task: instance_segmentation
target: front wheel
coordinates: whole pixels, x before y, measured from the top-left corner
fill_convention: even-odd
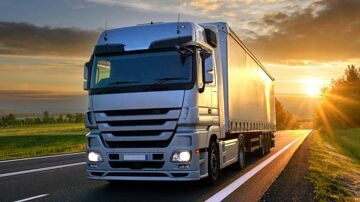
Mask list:
[[[208,154],[208,176],[207,180],[210,184],[214,184],[218,179],[220,175],[220,166],[219,151],[217,143],[214,140],[210,142]]]

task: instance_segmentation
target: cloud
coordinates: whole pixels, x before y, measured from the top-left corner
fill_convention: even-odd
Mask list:
[[[0,54],[23,55],[45,55],[68,56],[89,56],[97,39],[99,34],[97,31],[85,30],[74,28],[61,28],[41,27],[26,23],[4,22],[0,22]]]
[[[102,5],[124,7],[135,10],[138,12],[143,12],[175,14],[179,13],[186,18],[191,19],[198,18],[217,21],[226,21],[230,23],[234,29],[246,29],[246,21],[259,19],[262,15],[272,10],[277,10],[281,8],[288,8],[295,5],[294,0],[225,0],[227,1],[219,0],[169,0],[165,3],[161,0],[150,0],[146,1],[140,0],[124,0],[120,1],[114,0],[86,0],[86,1],[97,4]],[[310,0],[297,0],[296,1],[306,2]]]
[[[319,0],[308,5],[305,9],[301,9],[291,13],[280,12],[276,12],[264,15],[260,22],[258,22],[258,30],[268,27],[268,33],[259,35],[248,41],[249,46],[264,60],[268,62],[281,62],[285,60],[342,60],[360,57],[360,39],[359,35],[360,31],[360,1],[356,0]]]

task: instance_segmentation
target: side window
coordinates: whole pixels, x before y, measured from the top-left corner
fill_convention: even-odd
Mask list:
[[[102,84],[107,83],[109,81],[110,75],[111,63],[108,61],[103,60],[99,60],[96,65],[96,69],[97,73],[96,74],[97,76],[96,81],[96,85],[102,86]]]

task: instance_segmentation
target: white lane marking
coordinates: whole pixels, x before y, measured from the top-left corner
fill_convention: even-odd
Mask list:
[[[247,181],[275,159],[290,147],[299,140],[302,136],[298,137],[280,150],[276,153],[252,169],[224,188],[214,195],[205,201],[208,202],[218,202],[223,200],[224,199]]]
[[[27,198],[15,201],[13,202],[22,202],[29,201],[35,199],[36,199],[50,195],[48,194],[43,194],[39,195]]]
[[[57,157],[68,156],[81,154],[85,154],[85,152],[80,152],[76,153],[63,154],[55,155],[44,156],[36,157],[26,158],[18,159],[6,160],[0,161],[0,163],[14,162],[19,161],[32,160],[36,159],[51,158]]]
[[[71,167],[81,165],[83,165],[87,162],[81,162],[77,163],[67,164],[57,166],[53,166],[41,168],[34,169],[21,171],[8,173],[0,174],[0,178],[5,177],[11,176],[24,174],[37,172],[50,170],[62,168]]]

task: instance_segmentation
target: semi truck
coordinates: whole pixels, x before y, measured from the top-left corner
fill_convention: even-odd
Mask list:
[[[221,169],[230,165],[242,169],[245,165],[245,158],[249,152],[255,152],[260,155],[266,155],[274,145],[276,126],[274,96],[274,79],[266,69],[225,22],[206,23],[200,24],[189,22],[176,22],[172,23],[152,23],[108,30],[101,33],[90,59],[84,66],[84,90],[88,90],[88,110],[85,117],[85,126],[91,130],[87,135],[87,176],[91,179],[113,182],[122,180],[177,181],[187,181],[204,179],[214,184],[219,178]]]

